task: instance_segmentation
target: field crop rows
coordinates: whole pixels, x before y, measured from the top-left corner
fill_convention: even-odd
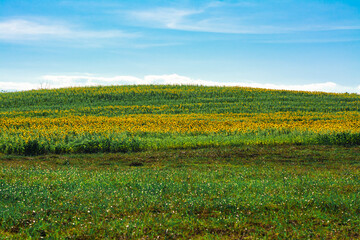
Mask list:
[[[359,110],[360,96],[352,94],[332,94],[249,89],[250,88],[222,88],[186,86],[124,86],[118,87],[77,88],[10,93],[0,93],[1,104],[0,113],[0,151],[4,153],[29,154],[80,152],[121,152],[165,148],[181,148],[205,146],[256,144],[281,144],[285,143],[308,144],[340,144],[355,145],[360,143],[360,114]]]

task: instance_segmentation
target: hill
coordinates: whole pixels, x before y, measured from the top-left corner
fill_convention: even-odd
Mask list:
[[[6,93],[0,93],[0,181],[0,238],[19,239],[272,239],[359,239],[360,209],[360,128],[359,95],[318,93],[242,88],[188,86],[114,86],[108,87],[74,88]]]
[[[352,145],[360,143],[360,96],[356,94],[334,94],[318,92],[288,91],[233,87],[175,86],[153,85],[137,86],[84,87],[0,93],[0,151],[4,153],[32,154],[76,152],[117,152],[138,151],[147,149],[180,148],[226,145],[261,144],[348,144]]]
[[[0,93],[0,112],[19,111],[33,111],[72,110],[80,115],[85,114],[111,116],[119,114],[158,113],[264,113],[284,111],[327,112],[352,111],[360,111],[360,95],[354,94],[338,94],[318,92],[288,91],[235,87],[208,87],[200,86],[148,85],[138,86],[127,86],[91,87],[66,88],[49,90],[39,90],[5,93]],[[110,113],[105,107],[117,106]],[[54,112],[53,116],[58,116],[58,112]]]

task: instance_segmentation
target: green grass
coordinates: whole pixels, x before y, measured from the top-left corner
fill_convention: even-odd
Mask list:
[[[228,134],[224,133],[204,134],[186,134],[164,133],[140,133],[136,134],[132,133],[114,134],[109,137],[99,134],[70,136],[64,140],[58,141],[54,138],[51,142],[41,137],[27,142],[22,141],[15,137],[11,137],[0,139],[0,152],[7,154],[15,154],[28,156],[48,154],[79,153],[94,153],[107,152],[120,153],[146,151],[153,150],[172,149],[200,148],[204,147],[231,146],[266,145],[290,144],[311,146],[312,145],[336,145],[353,146],[360,145],[360,133],[354,133],[344,132],[335,134],[331,133],[318,134],[310,132],[293,131],[289,132],[275,129],[267,129],[244,133],[234,133]]]
[[[187,149],[118,154],[53,155],[30,157],[23,157],[12,155],[1,155],[0,160],[0,237],[15,239],[37,238],[74,239],[101,239],[105,238],[128,239],[152,238],[171,239],[217,239],[237,239],[241,238],[260,239],[274,238],[281,239],[297,238],[318,239],[359,239],[360,209],[360,147],[324,146],[266,145],[264,146],[253,146]]]
[[[92,134],[71,134],[60,141],[56,136],[49,140],[41,136],[26,140],[21,136],[20,131],[29,126],[19,126],[19,131],[12,135],[6,134],[5,129],[0,138],[0,239],[230,239],[360,239],[360,134],[356,132],[319,133],[282,129],[265,129],[242,133],[192,134],[139,132],[133,133],[125,132],[107,136]],[[108,87],[74,88],[6,93],[0,93],[0,117],[12,118],[54,118],[72,116],[120,116],[132,114],[250,113],[302,112],[320,116],[324,113],[360,112],[360,94],[332,94],[228,87],[172,86],[115,86]]]
[[[143,86],[122,86],[102,87],[70,88],[47,90],[37,90],[20,92],[0,93],[0,113],[14,111],[9,116],[17,116],[21,115],[30,116],[51,116],[58,117],[70,114],[79,115],[90,115],[113,116],[128,114],[151,113],[157,114],[204,113],[264,113],[294,111],[321,112],[360,111],[360,94],[338,94],[291,91],[271,90],[236,87],[213,87],[195,86],[145,85]],[[103,109],[108,106],[140,106],[137,108]],[[38,110],[44,111],[36,113],[15,113],[21,111],[33,111]],[[146,106],[160,107],[157,109],[150,109]]]

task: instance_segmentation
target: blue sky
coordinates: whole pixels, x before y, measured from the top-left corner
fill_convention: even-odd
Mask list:
[[[360,1],[294,1],[290,0],[246,1],[152,1],[76,0],[51,1],[41,0],[0,0],[0,90],[20,90],[74,86],[130,84],[186,84],[244,86],[300,90],[360,93]]]

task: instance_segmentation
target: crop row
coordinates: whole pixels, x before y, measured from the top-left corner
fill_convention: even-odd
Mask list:
[[[360,113],[356,112],[330,113],[304,113],[280,112],[282,113],[260,114],[184,114],[176,115],[168,114],[154,115],[150,114],[134,115],[130,115],[115,117],[91,116],[74,116],[54,118],[39,118],[33,117],[29,118],[25,117],[9,118],[4,117],[0,119],[0,127],[2,135],[9,134],[15,134],[23,137],[40,136],[51,136],[55,134],[58,136],[67,135],[70,133],[78,134],[87,133],[91,134],[96,133],[106,134],[127,132],[134,133],[144,132],[157,133],[222,133],[247,132],[260,129],[282,129],[304,131],[310,131],[319,133],[330,132],[360,132]]]
[[[75,152],[118,152],[135,151],[145,149],[172,148],[181,148],[207,146],[249,144],[305,143],[360,144],[360,113],[356,112],[330,113],[281,112],[280,113],[246,114],[162,114],[156,115],[150,114],[128,115],[117,117],[91,116],[72,116],[55,118],[41,117],[20,117],[0,118],[0,152],[24,154],[56,152],[54,153]]]
[[[127,114],[150,113],[255,113],[287,111],[333,112],[346,111],[360,111],[360,96],[355,94],[336,94],[258,89],[235,87],[211,87],[189,86],[114,86],[110,87],[89,87],[31,91],[10,93],[0,93],[0,112],[18,111],[69,110],[74,109],[79,110],[83,114],[92,114],[109,115],[125,113]]]

